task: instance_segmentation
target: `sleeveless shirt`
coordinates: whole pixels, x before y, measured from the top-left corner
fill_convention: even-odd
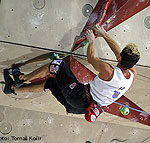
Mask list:
[[[98,74],[91,83],[90,81],[90,92],[94,100],[103,106],[106,106],[111,104],[115,101],[119,99],[121,96],[125,94],[125,93],[130,87],[133,81],[134,74],[129,70],[130,76],[130,78],[128,79],[125,78],[120,68],[113,66],[114,70],[114,74],[112,79],[109,81],[105,81],[99,78]]]

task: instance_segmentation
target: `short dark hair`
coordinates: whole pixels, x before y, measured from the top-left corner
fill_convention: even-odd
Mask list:
[[[122,67],[126,70],[131,68],[138,62],[140,58],[140,54],[136,45],[132,43],[131,43],[127,45],[122,51],[120,55],[121,55],[122,59],[120,65],[121,63],[121,67]]]

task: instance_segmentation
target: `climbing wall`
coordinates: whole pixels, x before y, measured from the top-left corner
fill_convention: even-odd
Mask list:
[[[73,51],[77,50],[78,48],[82,48],[79,52],[83,52],[83,54],[86,50],[85,49],[85,45],[83,50],[82,46],[83,47],[82,41],[85,39],[85,34],[87,29],[92,29],[95,24],[99,24],[100,26],[104,27],[105,30],[108,31],[112,29],[109,33],[113,38],[120,46],[122,49],[126,44],[130,43],[134,43],[139,46],[139,49],[142,54],[140,55],[145,55],[144,58],[142,57],[139,63],[142,65],[149,66],[149,63],[147,59],[148,56],[147,51],[149,54],[149,45],[150,47],[149,38],[150,34],[148,28],[150,27],[145,24],[146,19],[150,19],[149,17],[150,9],[150,1],[148,0],[134,0],[136,1],[128,0],[107,0],[104,2],[100,0],[99,0],[91,15],[81,33],[76,37],[72,50]],[[112,57],[115,61],[113,54],[107,50],[109,48],[103,40],[99,38],[101,42],[97,42],[95,48],[96,46],[97,55],[104,58],[108,59],[112,59]],[[148,20],[147,23],[148,25]]]
[[[74,0],[70,1],[66,0],[62,1],[58,0],[52,1],[54,0],[28,0],[24,1],[16,0],[8,1],[10,0],[2,0],[0,6],[0,19],[1,17],[0,24],[0,40],[10,41],[12,42],[32,45],[45,47],[49,49],[54,49],[66,51],[70,51],[75,35],[80,33],[86,22],[89,18],[82,16],[82,7],[87,3],[91,4],[94,8],[98,0]]]
[[[33,57],[48,52],[41,49],[42,48],[65,51],[70,51],[74,41],[74,37],[80,34],[90,17],[84,17],[82,13],[82,9],[85,4],[90,4],[94,9],[99,0],[62,0],[64,1],[56,0],[28,0],[24,1],[18,0],[1,0],[0,7],[0,40],[29,45],[34,45],[39,48],[30,48],[23,46],[16,46],[16,45],[0,43],[0,80],[3,81],[2,69],[10,67],[11,64],[29,59]],[[85,141],[101,142],[127,142],[131,143],[145,142],[149,142],[149,132],[137,128],[149,129],[148,127],[140,124],[105,113],[98,119],[99,123],[90,124],[85,121],[83,116],[78,115],[66,114],[65,110],[55,99],[50,93],[26,94],[28,93],[22,94],[6,96],[1,89],[0,94],[0,104],[2,108],[1,112],[5,115],[1,119],[0,126],[2,126],[4,122],[11,124],[13,129],[10,135],[13,134],[17,136],[29,135],[36,131],[35,135],[42,136],[44,141],[63,142],[67,143],[74,138],[74,142],[82,142],[89,143]],[[150,15],[150,7],[146,7],[142,11],[140,5],[147,5],[149,1],[143,0],[139,0],[139,5],[137,4],[138,10],[141,9],[137,14],[131,17],[128,15],[120,23],[119,15],[116,16],[117,20],[113,26],[114,17],[110,15],[104,19],[104,25],[108,28],[108,32],[113,39],[117,41],[122,48],[128,43],[132,42],[138,45],[141,53],[141,59],[139,64],[146,66],[150,66],[149,60],[150,50],[150,45],[149,40],[150,34],[149,30],[145,27],[144,22],[145,18]],[[137,67],[138,74],[135,82],[129,91],[124,95],[127,97],[138,105],[147,112],[150,112],[150,68]],[[116,59],[103,39],[100,38],[96,40],[95,47],[97,56],[106,59]],[[114,10],[119,11],[123,11],[125,12],[122,6],[130,1],[121,0],[121,5],[115,5],[120,0],[112,0],[113,6],[110,5],[108,11]],[[33,64],[22,68],[21,70],[26,73],[31,71],[50,61],[47,61],[43,63]],[[86,47],[79,49],[75,52],[86,56]],[[94,72],[94,69],[83,60],[82,62]],[[110,19],[108,24],[105,25],[105,21]],[[109,122],[114,125],[108,127]],[[37,129],[37,125],[41,127],[41,130]],[[107,138],[108,133],[112,138]],[[93,131],[88,132],[90,127]],[[130,18],[128,20],[124,21],[126,18]],[[102,124],[101,122],[106,122],[106,124]],[[0,137],[4,135],[1,133]],[[115,65],[117,63],[111,63]],[[122,133],[120,130],[122,128]]]
[[[148,130],[144,130],[136,128],[128,127],[112,124],[100,122],[97,122],[93,124],[87,123],[83,121],[85,120],[75,118],[57,115],[47,113],[37,112],[21,109],[0,106],[0,112],[3,116],[3,120],[0,120],[0,140],[2,143],[5,142],[10,143],[14,142],[25,143],[23,142],[32,143],[36,142],[41,143],[70,143],[70,141],[73,143],[101,143],[99,142],[108,143],[116,143],[120,142],[131,143],[139,143],[143,142],[145,143],[149,143],[150,139],[149,137],[150,131]],[[4,133],[3,126],[4,128],[7,124],[7,127],[11,127],[10,130],[4,132],[8,134],[1,134]],[[14,112],[17,112],[17,118],[15,117]],[[40,125],[40,130],[39,128]]]
[[[0,114],[4,116],[2,120],[0,120],[0,141],[3,143],[7,142],[8,143],[16,142],[23,143],[25,142],[30,143],[38,142],[39,143],[71,143],[69,142],[76,143],[101,143],[99,142],[108,143],[117,143],[121,142],[130,143],[140,143],[144,142],[145,143],[149,143],[150,139],[149,137],[150,131],[148,130],[144,130],[137,128],[130,127],[100,122],[96,122],[93,124],[88,123],[84,122],[84,120],[76,118],[58,115],[53,114],[49,113],[45,113],[32,111],[21,109],[0,106]],[[4,132],[4,127],[6,127],[7,124],[7,127],[12,127],[8,129],[10,130],[5,131],[8,134],[3,134]],[[15,111],[17,114],[17,116],[14,115]]]

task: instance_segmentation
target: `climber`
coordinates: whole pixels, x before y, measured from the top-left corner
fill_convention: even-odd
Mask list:
[[[7,94],[22,92],[40,92],[44,91],[46,92],[51,91],[51,92],[61,104],[63,104],[66,109],[67,113],[80,114],[85,114],[86,121],[92,122],[96,120],[99,115],[103,112],[103,107],[111,104],[115,101],[119,99],[130,87],[132,83],[136,77],[136,71],[134,66],[138,61],[140,57],[140,54],[135,44],[128,44],[122,51],[118,44],[111,38],[105,30],[98,25],[96,25],[93,30],[87,30],[86,36],[88,41],[87,56],[88,62],[93,66],[95,70],[99,72],[95,79],[89,83],[85,85],[78,82],[78,81],[72,72],[67,65],[62,59],[56,58],[49,64],[49,63],[34,71],[30,73],[25,75],[21,73],[19,68],[15,65],[12,69],[12,73],[14,80],[10,77],[8,69],[4,69],[4,77],[6,84],[4,89],[4,93]],[[95,36],[104,38],[115,55],[118,62],[116,66],[113,66],[103,61],[96,57],[94,45],[95,41]],[[28,84],[28,82],[37,78],[43,78],[45,77],[48,76],[48,78],[37,82]],[[33,61],[38,61],[35,57]]]

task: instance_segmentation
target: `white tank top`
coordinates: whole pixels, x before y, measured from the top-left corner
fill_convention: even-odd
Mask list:
[[[134,74],[129,70],[130,74],[130,78],[128,79],[125,78],[120,68],[116,67],[112,67],[114,68],[114,73],[113,78],[109,81],[105,81],[99,78],[98,74],[92,82],[90,82],[90,92],[94,100],[103,106],[106,106],[111,104],[115,101],[119,99],[121,96],[125,94],[125,93],[130,87],[133,81]]]

